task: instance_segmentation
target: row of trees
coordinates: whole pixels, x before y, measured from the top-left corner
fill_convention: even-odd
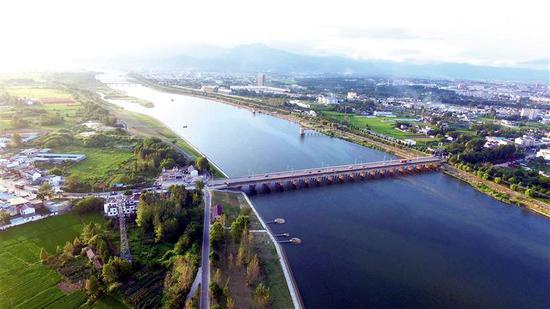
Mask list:
[[[213,267],[217,268],[214,272],[212,281],[209,288],[212,296],[215,301],[212,308],[234,308],[235,302],[229,290],[230,277],[222,278],[221,267],[225,267],[227,271],[235,270],[243,273],[247,284],[252,289],[254,306],[260,308],[264,308],[269,306],[270,298],[270,292],[268,287],[261,280],[261,261],[257,254],[254,253],[253,242],[253,234],[249,232],[249,225],[250,221],[248,209],[243,209],[240,214],[231,224],[228,233],[224,227],[225,219],[216,222],[212,225],[210,233],[210,239],[212,250],[210,257]],[[224,266],[221,265],[221,255],[226,256]],[[238,247],[236,254],[230,249]]]

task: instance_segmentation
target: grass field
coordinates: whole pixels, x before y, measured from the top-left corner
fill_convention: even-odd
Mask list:
[[[60,151],[66,153],[82,153],[86,155],[86,159],[71,166],[68,170],[70,174],[79,177],[81,181],[85,181],[91,184],[96,184],[102,181],[108,182],[118,175],[127,163],[134,159],[132,151],[120,149],[106,149],[81,147],[79,148],[70,147],[62,149],[56,149],[56,151]]]
[[[415,136],[414,134],[400,131],[395,129],[395,124],[397,120],[401,121],[405,121],[405,119],[390,117],[370,117],[346,114],[327,111],[322,112],[322,114],[327,117],[335,120],[342,123],[347,122],[359,128],[368,128],[373,131],[377,133],[386,135],[394,138],[401,139],[409,138]]]
[[[53,253],[58,245],[63,246],[66,241],[71,241],[80,233],[84,223],[93,221],[104,225],[104,218],[99,214],[87,215],[82,217],[72,214],[51,217],[37,222],[27,224],[9,229],[0,233],[0,308],[11,308],[15,307],[30,308],[77,308],[86,301],[83,292],[76,292],[66,295],[55,286],[61,281],[60,275],[39,261],[40,248],[44,247],[48,252]]]

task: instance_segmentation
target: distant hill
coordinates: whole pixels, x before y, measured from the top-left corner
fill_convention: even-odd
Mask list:
[[[189,70],[227,72],[305,73],[348,74],[375,76],[402,77],[412,77],[442,79],[500,80],[523,81],[540,81],[549,82],[549,71],[544,69],[544,59],[526,63],[522,66],[508,67],[478,66],[464,63],[445,63],[417,64],[406,62],[363,60],[344,57],[303,55],[272,48],[261,44],[239,45],[229,49],[210,47],[193,49],[175,56],[150,59],[139,63],[138,67],[145,69],[170,70]],[[131,65],[135,68],[137,61]]]

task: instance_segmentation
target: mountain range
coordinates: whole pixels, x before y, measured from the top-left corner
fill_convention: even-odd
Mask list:
[[[522,66],[506,67],[480,66],[463,63],[436,63],[420,64],[409,62],[396,62],[390,61],[357,59],[339,56],[319,56],[300,54],[272,48],[262,44],[251,44],[241,45],[231,48],[204,47],[191,49],[171,56],[157,57],[147,57],[147,59],[135,59],[131,64],[133,68],[176,71],[177,70],[187,70],[240,73],[247,72],[314,74],[345,74],[363,76],[398,77],[410,77],[440,79],[499,80],[514,81],[538,81],[549,82],[548,59],[524,62]]]

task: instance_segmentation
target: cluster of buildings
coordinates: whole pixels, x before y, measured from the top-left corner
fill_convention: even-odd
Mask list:
[[[104,215],[108,217],[118,217],[121,210],[125,217],[126,216],[134,215],[137,211],[138,204],[140,193],[134,193],[133,195],[125,198],[121,198],[118,196],[113,196],[106,199],[104,205]]]
[[[157,179],[156,184],[157,184],[163,187],[168,187],[175,184],[182,184],[188,186],[192,186],[197,181],[203,181],[205,180],[203,176],[199,174],[198,170],[192,165],[185,167],[175,167],[171,169],[163,169],[161,173]]]
[[[550,137],[543,137],[538,139],[533,136],[523,135],[522,137],[518,137],[512,140],[505,137],[491,136],[486,136],[485,139],[486,141],[484,145],[485,148],[494,148],[499,146],[510,145],[515,145],[520,148],[541,147],[550,146]]]
[[[49,182],[54,187],[59,187],[63,181],[63,176],[49,175],[47,171],[36,167],[36,163],[61,164],[72,162],[79,162],[85,159],[87,155],[81,154],[77,154],[51,153],[49,149],[28,148],[12,156],[2,157],[0,160],[0,174],[4,180],[11,179],[13,183],[17,183],[23,185],[39,185],[45,182]]]
[[[51,153],[49,149],[28,148],[13,155],[5,155],[0,158],[0,209],[6,212],[13,216],[32,216],[36,214],[36,209],[45,206],[54,212],[64,208],[52,202],[44,204],[36,198],[39,186],[45,183],[49,183],[52,187],[54,194],[58,194],[62,192],[61,187],[64,181],[64,177],[50,174],[45,170],[38,167],[35,163],[41,163],[62,164],[68,162],[77,162],[85,159],[87,157],[82,154],[71,154]]]

